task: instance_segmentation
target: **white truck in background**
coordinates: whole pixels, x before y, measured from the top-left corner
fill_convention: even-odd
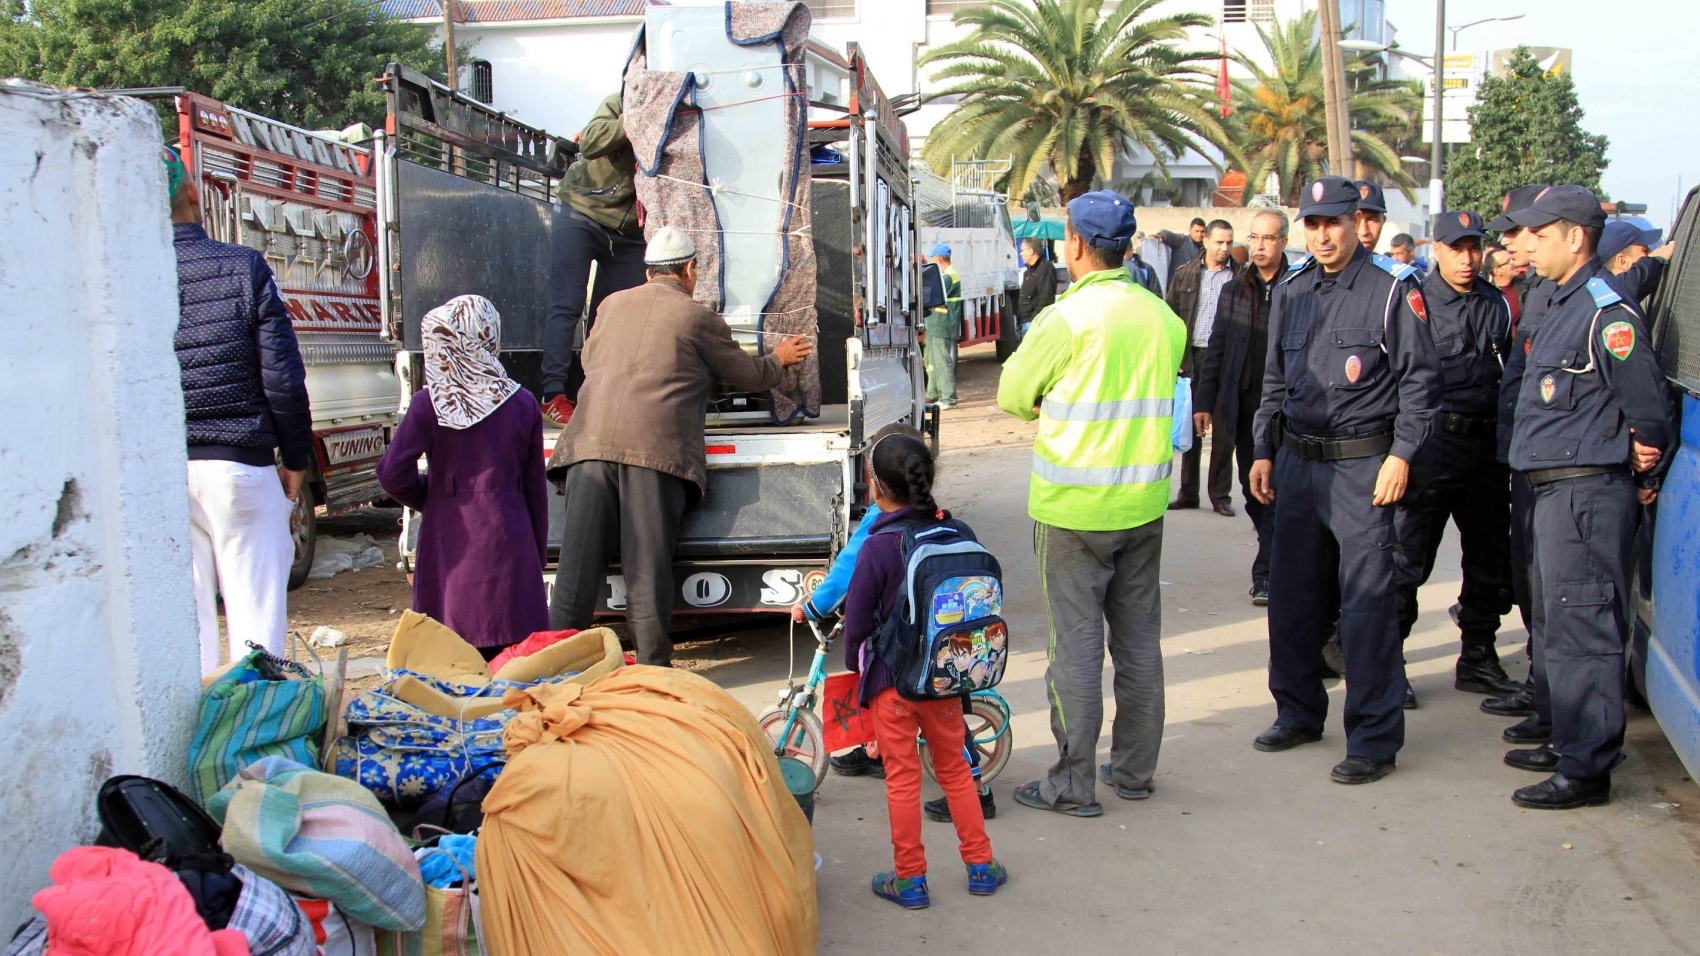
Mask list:
[[[1020,332],[1017,316],[1021,264],[1004,193],[995,186],[995,181],[1009,170],[1009,161],[953,161],[950,180],[943,180],[919,162],[914,165],[922,254],[942,242],[952,248],[952,265],[959,275],[964,303],[964,326],[959,348],[996,341],[999,361],[1006,359],[1019,344]]]

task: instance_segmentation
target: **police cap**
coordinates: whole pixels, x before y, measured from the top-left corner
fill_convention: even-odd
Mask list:
[[[1098,190],[1082,195],[1067,203],[1068,219],[1075,232],[1089,244],[1096,247],[1121,251],[1128,247],[1137,227],[1133,202],[1127,198],[1109,190]]]
[[[1661,231],[1644,229],[1633,221],[1627,220],[1608,222],[1604,227],[1598,244],[1597,255],[1602,261],[1609,259],[1631,246],[1638,245],[1646,246],[1650,249],[1655,246],[1661,235]]]
[[[1359,206],[1360,196],[1357,183],[1340,176],[1325,176],[1307,185],[1301,195],[1299,214],[1301,218],[1312,216],[1334,217],[1354,212]]]
[[[1383,191],[1379,184],[1368,180],[1355,182],[1359,197],[1357,209],[1361,211],[1386,214],[1387,210]]]
[[[1481,218],[1478,214],[1468,211],[1447,211],[1434,217],[1431,232],[1432,238],[1437,242],[1452,246],[1462,239],[1473,236],[1483,240],[1487,238]]]
[[[1502,199],[1502,215],[1487,223],[1488,228],[1498,231],[1514,230],[1521,227],[1509,218],[1509,214],[1528,208],[1533,202],[1536,196],[1549,187],[1545,184],[1532,184],[1514,188]]]
[[[1605,222],[1605,215],[1597,196],[1593,191],[1578,185],[1560,185],[1544,189],[1527,208],[1507,215],[1508,220],[1517,225],[1537,229],[1559,220],[1566,220],[1582,226],[1601,227]]]

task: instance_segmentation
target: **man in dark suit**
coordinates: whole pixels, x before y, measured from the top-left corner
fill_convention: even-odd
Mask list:
[[[1200,403],[1196,388],[1199,366],[1214,326],[1220,296],[1240,275],[1242,267],[1232,259],[1233,227],[1224,220],[1215,220],[1207,226],[1202,257],[1183,265],[1173,273],[1166,297],[1168,304],[1186,324],[1189,344],[1179,374],[1193,378],[1194,387],[1194,410],[1213,410],[1213,406]],[[1216,513],[1226,517],[1235,515],[1231,503],[1232,471],[1232,447],[1225,441],[1213,441],[1207,481],[1208,496]],[[1198,508],[1200,503],[1198,484],[1204,432],[1196,431],[1193,447],[1182,456],[1180,486],[1170,510]]]
[[[1198,434],[1213,428],[1218,441],[1225,443],[1229,436],[1238,459],[1238,468],[1247,516],[1252,520],[1258,536],[1258,550],[1252,566],[1250,595],[1255,605],[1268,604],[1269,545],[1273,507],[1264,505],[1250,494],[1248,479],[1252,457],[1253,416],[1260,401],[1267,348],[1267,334],[1271,289],[1287,268],[1285,253],[1289,226],[1285,213],[1271,209],[1255,216],[1248,237],[1250,266],[1225,288],[1217,304],[1216,318],[1197,375],[1195,394],[1195,418]]]

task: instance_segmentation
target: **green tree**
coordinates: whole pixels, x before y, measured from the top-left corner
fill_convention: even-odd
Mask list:
[[[1234,129],[1247,160],[1247,198],[1260,192],[1270,171],[1279,177],[1283,201],[1294,206],[1304,183],[1327,174],[1328,136],[1323,88],[1322,55],[1314,10],[1259,32],[1271,65],[1268,69],[1240,51],[1232,56],[1253,74],[1252,79],[1234,82]],[[1377,78],[1374,67],[1354,58],[1347,61],[1352,148],[1356,179],[1375,177],[1400,189],[1409,198],[1414,199],[1415,180],[1402,168],[1397,147],[1420,111],[1420,98],[1409,82]]]
[[[929,51],[919,62],[946,64],[933,76],[956,82],[928,97],[961,96],[961,104],[932,129],[922,154],[940,172],[948,170],[952,158],[1012,158],[1006,190],[1013,196],[1024,195],[1033,179],[1049,163],[1065,203],[1091,189],[1095,178],[1112,173],[1115,159],[1135,145],[1151,152],[1160,168],[1189,149],[1203,151],[1210,143],[1234,156],[1234,146],[1217,117],[1207,62],[1217,54],[1177,48],[1189,29],[1212,25],[1211,17],[1193,13],[1147,16],[1163,0],[1122,0],[1106,13],[1104,0],[990,0],[956,12],[954,22],[974,28],[965,38]]]
[[[384,113],[383,96],[373,81],[390,59],[442,76],[440,52],[433,52],[433,31],[386,17],[375,0],[28,0],[6,0],[0,14],[0,76],[17,76],[63,87],[136,87],[177,85],[265,115],[308,128],[338,127],[357,122],[379,123]]]
[[[1473,142],[1459,150],[1444,171],[1444,196],[1449,208],[1497,212],[1503,196],[1517,186],[1535,183],[1583,185],[1598,191],[1601,173],[1607,166],[1607,137],[1586,132],[1581,125],[1584,113],[1578,102],[1572,78],[1567,74],[1547,75],[1527,48],[1518,48],[1504,72],[1487,77],[1480,86],[1476,103],[1469,111]]]

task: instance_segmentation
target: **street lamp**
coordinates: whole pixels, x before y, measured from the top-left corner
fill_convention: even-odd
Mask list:
[[[1492,22],[1514,21],[1523,18],[1524,14],[1517,14],[1509,16],[1486,18],[1470,22],[1459,26],[1446,28],[1452,35],[1452,48],[1455,53],[1458,46],[1458,34],[1464,30],[1477,25]]]

